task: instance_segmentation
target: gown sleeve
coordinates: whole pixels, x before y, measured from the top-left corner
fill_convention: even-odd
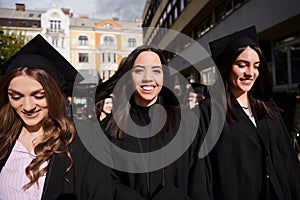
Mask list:
[[[126,186],[127,185],[122,184],[118,177],[112,169],[111,174],[113,184],[113,188],[114,198],[116,200],[125,200],[129,199],[134,200],[146,200],[146,198],[143,198],[140,194],[130,187]]]
[[[81,140],[80,137],[76,136],[74,141],[72,154],[73,158],[75,175],[75,190],[79,197],[79,199],[91,200],[98,199],[103,199],[108,200],[113,199],[112,187],[112,183],[111,179],[110,174],[111,169],[99,161],[86,149]],[[80,126],[91,127],[86,124]]]
[[[273,110],[277,110],[278,119],[276,124],[271,122],[273,121],[269,121],[269,127],[271,130],[271,134],[276,134],[275,142],[271,142],[271,149],[274,149],[271,153],[274,158],[274,165],[277,170],[279,176],[286,180],[281,182],[287,183],[286,187],[282,187],[289,191],[284,192],[285,194],[290,196],[289,199],[300,199],[300,164],[298,160],[297,155],[292,145],[292,142],[287,129],[285,125],[284,121],[279,111],[273,107]],[[279,153],[275,154],[277,148]],[[281,156],[278,159],[277,156]]]

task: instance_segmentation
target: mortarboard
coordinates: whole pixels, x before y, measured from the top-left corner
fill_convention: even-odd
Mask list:
[[[71,93],[75,82],[80,82],[84,79],[72,65],[53,47],[39,34],[31,40],[7,61],[1,67],[1,73],[8,72],[20,67],[37,68],[42,69],[48,72],[57,82],[63,90],[67,93]]]
[[[227,57],[226,55],[235,50],[241,47],[247,46],[248,45],[252,45],[259,46],[259,40],[258,35],[256,31],[256,27],[254,25],[239,31],[235,32],[211,42],[209,42],[209,46],[211,51],[212,57],[216,64],[218,65]]]

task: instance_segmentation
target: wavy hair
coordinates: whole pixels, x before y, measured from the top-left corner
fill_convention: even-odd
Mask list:
[[[25,171],[29,181],[24,187],[26,190],[34,184],[38,184],[38,180],[48,169],[48,165],[40,170],[40,168],[44,162],[50,162],[51,157],[55,154],[66,154],[69,160],[69,165],[65,171],[64,175],[72,168],[73,162],[69,149],[69,146],[75,136],[75,129],[72,123],[66,116],[66,101],[65,96],[55,80],[45,71],[41,69],[21,67],[8,73],[1,79],[0,90],[0,114],[0,159],[6,158],[10,152],[21,131],[23,124],[21,119],[10,104],[8,97],[8,88],[11,81],[15,77],[24,75],[32,77],[40,83],[45,91],[45,96],[48,107],[48,116],[43,121],[42,128],[43,126],[44,134],[39,140],[34,149],[36,156],[26,168]],[[66,181],[70,181],[69,180],[65,177]]]

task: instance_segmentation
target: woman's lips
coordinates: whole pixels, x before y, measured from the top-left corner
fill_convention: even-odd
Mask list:
[[[148,85],[141,86],[142,89],[146,91],[150,91],[154,90],[155,86],[149,85]]]
[[[32,112],[23,112],[23,115],[27,118],[31,118],[29,119],[37,117],[39,113],[39,111],[36,111]]]
[[[248,85],[252,84],[253,80],[251,79],[241,79],[241,82],[244,84]]]

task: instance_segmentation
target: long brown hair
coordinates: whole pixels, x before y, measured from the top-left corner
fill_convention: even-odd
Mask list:
[[[43,121],[43,125],[44,134],[34,149],[36,156],[26,168],[25,170],[26,174],[30,181],[24,187],[26,190],[34,184],[38,184],[38,180],[46,171],[47,173],[48,165],[40,170],[40,166],[45,162],[50,162],[51,157],[55,154],[66,154],[69,160],[69,165],[65,171],[65,175],[71,169],[73,162],[69,149],[69,146],[75,135],[75,128],[66,116],[66,101],[65,96],[55,80],[45,71],[41,69],[21,67],[8,73],[1,79],[0,90],[0,114],[0,159],[6,158],[18,137],[23,126],[23,123],[21,119],[16,113],[9,102],[8,95],[8,87],[12,79],[18,76],[25,75],[32,77],[40,83],[45,91],[45,95],[48,106],[48,116]]]

